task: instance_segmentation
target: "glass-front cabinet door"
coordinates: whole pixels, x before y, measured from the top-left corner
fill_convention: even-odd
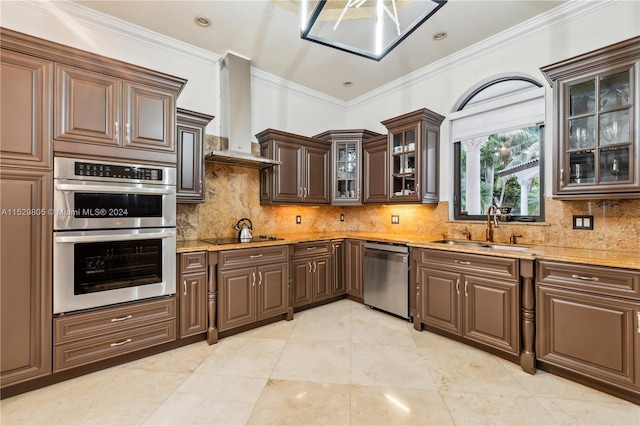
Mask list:
[[[418,165],[416,153],[416,135],[418,131],[417,125],[415,127],[402,130],[392,133],[390,138],[391,146],[391,191],[390,195],[391,199],[402,197],[406,197],[419,199],[419,181],[416,180],[416,169]]]
[[[439,200],[438,184],[439,144],[440,126],[445,117],[424,108],[382,122],[388,131],[389,164],[390,168],[389,187],[389,201],[396,203],[414,203],[437,204]]]
[[[380,134],[370,131],[361,129],[351,129],[349,130],[336,130],[328,131],[313,137],[315,139],[331,142],[332,146],[331,187],[331,205],[359,205],[363,203],[362,180],[362,141],[374,137],[380,136]]]
[[[555,132],[556,156],[554,163],[554,197],[560,199],[609,198],[640,198],[639,137],[640,115],[638,110],[640,54],[640,36],[601,50],[585,54],[542,69],[553,85],[556,114]]]
[[[360,140],[353,140],[349,141],[339,141],[335,142],[335,155],[334,164],[336,168],[333,185],[334,187],[334,195],[333,199],[334,203],[359,203],[361,194],[360,175],[360,169],[359,164],[361,147],[360,149]]]

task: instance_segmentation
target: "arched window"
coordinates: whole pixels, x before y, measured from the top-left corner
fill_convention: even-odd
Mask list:
[[[456,111],[450,114],[451,132],[455,156],[454,179],[454,219],[459,220],[471,219],[476,220],[486,218],[487,210],[490,205],[498,206],[503,213],[502,220],[527,221],[544,221],[543,194],[543,132],[545,112],[544,89],[541,84],[530,78],[522,76],[502,76],[479,84],[466,93],[457,104]]]

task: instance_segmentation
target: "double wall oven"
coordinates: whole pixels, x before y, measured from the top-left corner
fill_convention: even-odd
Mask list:
[[[53,243],[54,281],[53,286],[54,314],[62,314],[99,307],[174,294],[176,286],[176,228],[176,168],[57,157],[54,163],[54,239]]]

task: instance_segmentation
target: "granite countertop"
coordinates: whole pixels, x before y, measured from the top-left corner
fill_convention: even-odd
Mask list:
[[[493,248],[443,244],[436,242],[441,239],[437,236],[385,234],[353,232],[345,233],[302,233],[277,235],[283,239],[272,241],[267,240],[257,242],[217,245],[198,240],[183,241],[177,243],[177,252],[182,253],[200,251],[217,251],[256,247],[271,246],[323,240],[333,240],[351,238],[355,239],[407,244],[412,247],[428,248],[474,254],[480,254],[511,258],[528,259],[533,260],[537,259],[633,269],[640,270],[640,252],[634,251],[616,251],[578,248],[519,244],[512,247],[519,247],[526,248],[526,250],[510,250],[508,244],[495,243],[505,249],[491,249]],[[486,244],[483,240],[477,242]]]

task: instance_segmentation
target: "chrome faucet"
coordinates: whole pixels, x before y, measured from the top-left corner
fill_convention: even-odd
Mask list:
[[[494,227],[499,229],[499,223],[497,213],[498,215],[499,209],[494,205],[489,205],[487,212],[487,218],[486,241],[489,242],[493,242],[493,232],[491,224],[491,212],[493,209],[493,213]]]

